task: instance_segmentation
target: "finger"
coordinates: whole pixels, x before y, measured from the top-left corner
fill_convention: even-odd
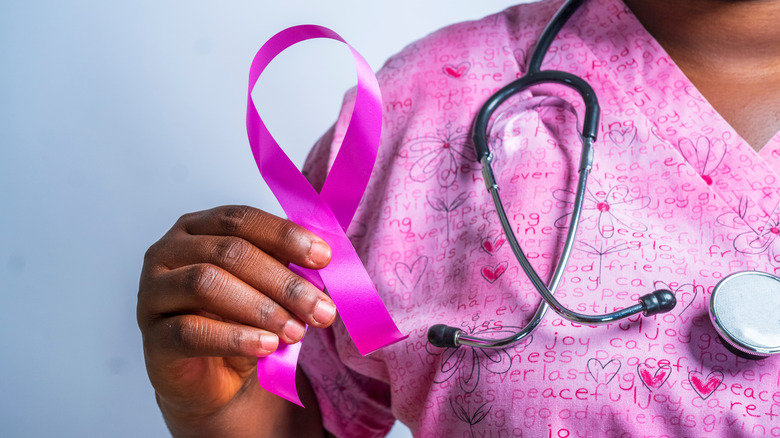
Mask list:
[[[199,235],[235,236],[243,238],[277,258],[307,268],[318,269],[327,265],[331,257],[330,247],[320,238],[313,233],[290,221],[260,210],[245,206],[226,206],[182,216],[179,222],[180,226],[190,234]]]
[[[266,356],[276,350],[278,346],[278,339],[275,334],[259,329],[243,325],[219,321],[204,316],[188,314],[162,319],[152,326],[149,338],[153,343],[152,348],[157,347],[161,353],[173,357],[253,357]]]
[[[272,332],[288,344],[300,341],[305,333],[305,327],[302,322],[281,305],[221,268],[208,264],[197,264],[170,271],[158,277],[154,289],[181,291],[179,293],[160,295],[156,302],[150,303],[150,313],[158,317],[174,314],[198,313],[204,311],[228,320]]]
[[[184,272],[188,275],[179,275],[180,282],[165,286],[187,291],[189,295],[201,293],[203,289],[215,284],[225,291],[208,291],[208,294],[229,292],[235,279],[239,280],[239,290],[245,292],[239,299],[244,299],[250,293],[245,286],[250,285],[255,296],[262,294],[269,297],[307,324],[319,327],[329,326],[335,318],[336,309],[329,296],[306,280],[291,271],[284,265],[242,238],[230,236],[199,236],[185,235],[180,237],[176,245],[176,251],[171,252],[167,265],[176,269],[190,265],[211,264],[227,272],[213,272],[204,270],[202,266]],[[214,274],[220,277],[215,279],[211,278]],[[253,305],[261,304],[253,301]]]

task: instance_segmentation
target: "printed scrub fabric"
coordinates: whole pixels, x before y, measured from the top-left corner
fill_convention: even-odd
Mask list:
[[[780,437],[780,360],[744,361],[726,350],[709,322],[707,304],[714,285],[724,276],[743,269],[777,273],[780,263],[780,192],[775,170],[780,167],[780,136],[776,136],[757,154],[715,111],[620,0],[590,0],[571,18],[549,50],[542,69],[559,69],[579,75],[592,84],[602,106],[602,120],[577,243],[557,296],[566,306],[584,313],[602,313],[634,304],[639,296],[663,287],[675,292],[679,304],[671,313],[594,327],[571,323],[551,313],[529,342],[499,350],[473,348],[439,349],[426,342],[427,327],[441,322],[470,333],[501,338],[529,320],[539,301],[504,237],[468,136],[473,117],[488,96],[524,72],[533,44],[561,1],[521,5],[477,21],[450,26],[406,47],[378,72],[385,108],[382,144],[369,187],[348,233],[397,324],[410,338],[362,358],[339,321],[330,330],[309,330],[300,363],[315,388],[326,427],[340,437],[384,436],[397,417],[419,437]],[[543,279],[550,278],[568,225],[581,147],[575,130],[584,105],[563,86],[538,86],[505,104],[497,112],[489,134],[499,186],[519,241]],[[321,183],[339,145],[352,104],[349,95],[337,125],[312,150],[305,171],[315,186]]]

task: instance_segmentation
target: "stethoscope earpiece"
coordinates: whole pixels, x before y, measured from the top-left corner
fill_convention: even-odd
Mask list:
[[[430,327],[427,334],[428,340],[431,345],[441,348],[455,348],[459,346],[457,342],[458,338],[462,332],[460,329],[442,324],[437,324]]]
[[[640,301],[644,308],[643,315],[647,317],[653,315],[660,313],[665,313],[671,311],[676,306],[677,302],[675,295],[670,290],[661,289],[640,297]]]

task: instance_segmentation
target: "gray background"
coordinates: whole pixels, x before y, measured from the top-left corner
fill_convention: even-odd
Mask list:
[[[289,25],[313,23],[332,27],[357,48],[375,69],[404,45],[444,25],[501,10],[515,0],[420,0],[322,2],[311,0],[280,3],[237,1],[6,1],[0,2],[0,257],[0,435],[7,437],[163,436],[167,434],[145,374],[135,314],[137,284],[144,250],[164,233],[182,213],[230,203],[249,204],[282,213],[258,174],[247,144],[244,125],[246,78],[252,55],[267,38]],[[356,81],[348,51],[338,43],[314,40],[281,55],[261,79],[255,95],[268,126],[295,161],[301,163],[309,146],[335,119],[343,92]],[[393,437],[409,436],[404,427],[395,427]]]

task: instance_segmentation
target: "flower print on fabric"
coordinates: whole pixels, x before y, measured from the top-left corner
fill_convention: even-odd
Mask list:
[[[647,226],[640,222],[631,218],[629,213],[647,208],[652,200],[647,196],[631,196],[628,186],[621,184],[612,187],[606,191],[600,190],[594,193],[589,187],[586,191],[582,209],[581,226],[585,227],[590,224],[589,230],[594,226],[601,237],[607,239],[613,237],[616,229],[621,226],[633,231],[642,232],[647,231]],[[560,189],[553,192],[553,197],[557,200],[572,205],[574,200],[575,192],[568,189]],[[570,212],[557,219],[554,224],[558,228],[568,228],[568,222],[572,213]]]
[[[451,124],[447,123],[444,129],[438,129],[435,136],[428,136],[413,140],[407,144],[408,151],[407,156],[414,161],[409,173],[412,180],[419,182],[425,182],[431,179],[435,178],[440,187],[446,188],[452,186],[456,180],[459,170],[470,171],[472,163],[476,162],[476,154],[469,139],[466,127],[458,127],[453,130]]]
[[[713,139],[703,136],[695,140],[685,137],[680,139],[678,145],[678,149],[685,159],[701,176],[707,185],[713,185],[713,177],[722,163],[727,153],[727,146],[725,141],[719,138]]]
[[[733,228],[741,232],[733,240],[734,249],[739,252],[746,255],[759,255],[764,254],[768,255],[770,262],[776,266],[780,266],[780,212],[776,209],[770,216],[765,225],[758,227],[753,227],[746,219],[749,213],[749,208],[750,201],[743,197],[740,202],[740,206],[736,212],[732,212],[726,213],[718,217],[717,222],[722,225]]]
[[[482,370],[495,374],[503,374],[508,372],[512,365],[512,358],[506,348],[498,349],[481,348],[468,346],[460,346],[456,348],[446,348],[442,349],[432,346],[428,343],[425,350],[430,354],[440,356],[439,374],[433,383],[440,384],[456,378],[460,389],[467,394],[474,392],[480,381]],[[520,327],[500,326],[491,321],[478,322],[481,318],[478,312],[472,318],[471,322],[463,322],[460,327],[466,334],[480,336],[491,336],[497,338],[513,334],[520,330]],[[531,336],[521,344],[513,346],[514,350],[524,350],[532,341],[534,337]]]
[[[489,402],[485,402],[479,405],[472,411],[471,406],[466,402],[461,403],[450,398],[449,402],[452,410],[458,420],[469,425],[469,429],[471,437],[475,437],[474,427],[485,419],[492,409],[492,405],[489,405]]]
[[[322,387],[325,392],[334,406],[346,413],[353,412],[357,409],[357,404],[355,400],[350,394],[350,388],[356,386],[347,373],[340,373],[332,377],[323,373],[321,380]]]
[[[451,213],[455,211],[459,207],[468,199],[468,193],[464,192],[457,195],[454,199],[450,200],[446,195],[442,197],[430,194],[426,195],[426,200],[432,209],[445,215],[446,223],[446,239],[450,241],[450,229],[451,231],[450,219]]]
[[[620,258],[620,253],[624,253],[628,251],[636,250],[640,248],[640,244],[637,242],[628,242],[624,240],[612,245],[605,245],[603,241],[593,245],[583,240],[576,240],[574,248],[589,254],[597,256],[599,261],[598,279],[602,279],[603,261],[605,255],[615,254]]]

